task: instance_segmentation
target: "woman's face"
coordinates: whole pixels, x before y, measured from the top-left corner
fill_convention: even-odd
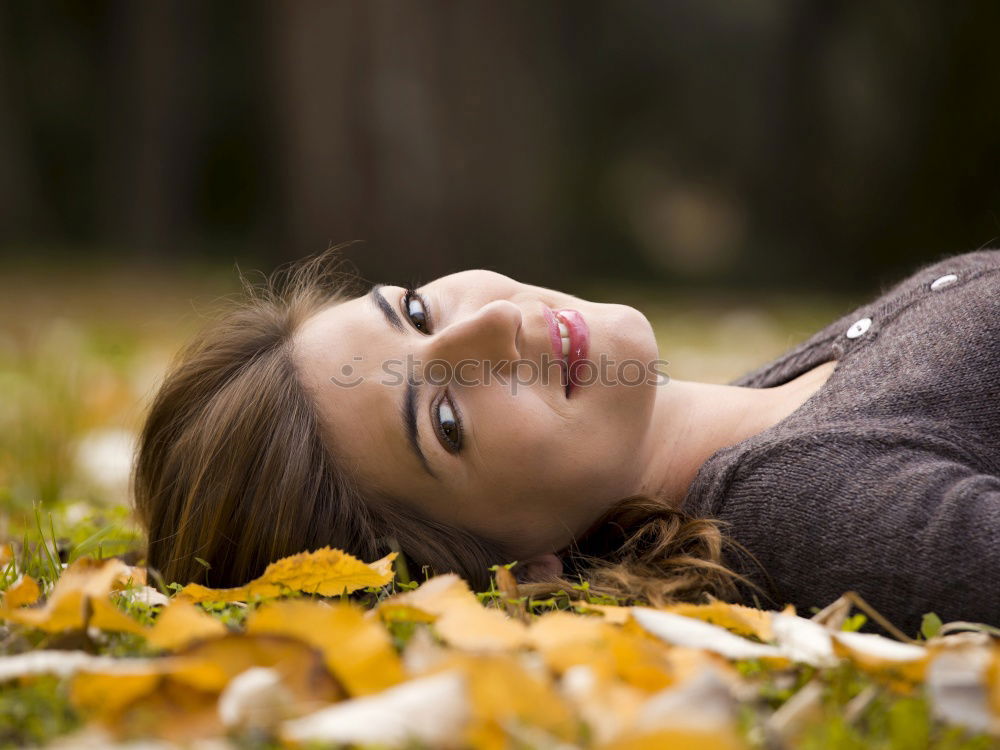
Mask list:
[[[657,357],[656,341],[647,319],[633,307],[592,303],[564,293],[523,283],[487,270],[471,270],[442,277],[408,293],[403,287],[376,286],[370,294],[328,307],[304,322],[295,336],[295,357],[304,382],[318,403],[340,464],[353,468],[362,487],[409,504],[434,519],[456,525],[505,545],[519,559],[559,550],[587,529],[608,506],[636,491],[642,467],[641,454],[653,408],[656,380],[645,370]],[[566,364],[574,368],[567,394]],[[563,337],[568,339],[569,353],[563,356]]]

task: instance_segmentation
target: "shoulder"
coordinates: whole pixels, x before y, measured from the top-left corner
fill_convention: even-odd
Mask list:
[[[890,426],[872,421],[832,423],[823,427],[808,426],[778,435],[743,452],[721,450],[706,463],[706,476],[698,475],[685,502],[692,507],[727,514],[739,513],[741,504],[750,504],[755,514],[768,505],[785,507],[791,499],[801,498],[805,505],[793,512],[812,512],[808,509],[821,499],[843,494],[856,497],[858,492],[891,485],[916,467],[942,462],[969,465],[976,463],[966,448],[944,437],[930,433],[916,425],[909,427]]]
[[[940,438],[926,438],[896,430],[854,429],[781,440],[758,451],[732,467],[713,502],[726,534],[746,548],[772,580],[771,593],[779,604],[790,602],[801,608],[826,605],[848,590],[856,590],[882,613],[911,630],[923,612],[934,610],[957,619],[997,618],[999,605],[981,606],[976,582],[1000,565],[1000,549],[993,542],[1000,528],[1000,478],[973,469],[964,450]]]

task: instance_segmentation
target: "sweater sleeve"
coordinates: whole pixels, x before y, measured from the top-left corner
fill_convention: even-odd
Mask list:
[[[780,450],[751,460],[735,472],[716,516],[733,524],[725,530],[754,554],[770,576],[775,587],[767,587],[781,606],[791,602],[803,616],[812,616],[811,607],[822,608],[852,589],[906,634],[916,636],[924,613],[934,610],[944,621],[963,620],[1000,625],[1000,478],[977,471],[957,454],[943,455],[926,447],[840,434],[815,436],[796,448]],[[863,630],[883,633],[870,619]],[[758,584],[766,581],[750,570]]]

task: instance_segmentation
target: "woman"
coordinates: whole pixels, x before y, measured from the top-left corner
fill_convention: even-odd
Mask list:
[[[853,589],[906,633],[916,634],[922,613],[1000,624],[1000,544],[1000,250],[951,256],[922,267],[870,303],[848,313],[777,359],[724,386],[665,378],[650,323],[633,307],[599,304],[481,270],[451,274],[412,290],[380,285],[361,295],[329,251],[278,274],[260,288],[245,284],[245,299],[181,351],[150,407],[133,479],[137,511],[149,534],[148,563],[170,580],[238,586],[281,556],[330,544],[371,560],[393,547],[427,571],[457,571],[478,588],[487,584],[489,566],[514,560],[520,581],[590,581],[592,590],[662,602],[712,595],[775,609],[791,602],[804,614]]]

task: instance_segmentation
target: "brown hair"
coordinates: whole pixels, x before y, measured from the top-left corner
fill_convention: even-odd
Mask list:
[[[136,512],[148,535],[147,563],[168,581],[204,583],[218,587],[237,586],[259,575],[267,564],[286,555],[330,545],[369,561],[395,548],[414,564],[412,571],[457,572],[478,590],[489,586],[489,566],[511,561],[503,547],[466,531],[425,517],[402,502],[369,503],[355,480],[337,463],[335,447],[297,373],[292,354],[292,339],[299,325],[314,313],[354,296],[356,277],[343,269],[337,247],[280,269],[258,286],[241,276],[242,294],[233,306],[178,353],[151,405],[140,438],[132,485]],[[737,594],[736,582],[758,587],[723,564],[723,548],[744,549],[721,534],[716,520],[691,518],[654,498],[631,498],[617,504],[562,555],[569,571],[588,580],[593,592],[660,603],[712,595],[732,600]],[[567,579],[550,579],[533,590],[573,587]]]

